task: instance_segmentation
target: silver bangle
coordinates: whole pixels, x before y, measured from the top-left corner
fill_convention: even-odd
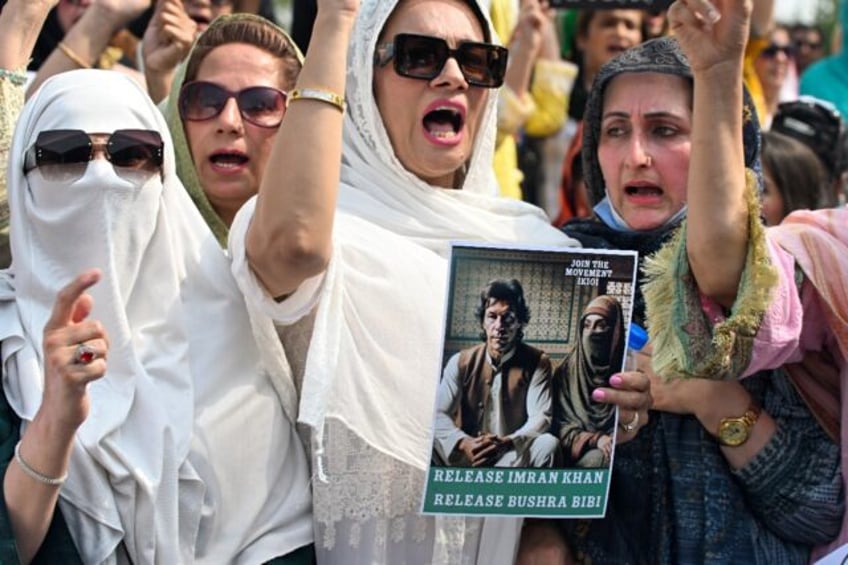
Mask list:
[[[63,475],[57,478],[50,477],[40,473],[26,463],[20,454],[21,440],[15,445],[14,456],[15,460],[23,472],[31,478],[38,482],[52,486],[61,486],[66,480],[68,476],[67,472]]]

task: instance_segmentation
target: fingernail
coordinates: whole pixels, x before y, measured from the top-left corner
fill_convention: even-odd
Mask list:
[[[616,375],[611,376],[609,381],[612,386],[617,387],[623,384],[623,380],[621,376],[618,374],[614,374]]]
[[[707,21],[711,24],[715,24],[721,19],[721,15],[719,11],[710,3],[706,1],[707,7],[707,11],[706,15]]]
[[[604,390],[597,388],[599,389],[595,389],[592,393],[592,397],[593,399],[598,401],[602,401],[606,398],[606,394]]]

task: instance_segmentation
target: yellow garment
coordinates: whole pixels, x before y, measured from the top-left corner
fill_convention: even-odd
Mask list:
[[[0,268],[8,267],[11,261],[11,256],[9,246],[9,212],[5,172],[8,164],[8,155],[15,126],[24,103],[24,86],[14,83],[5,75],[0,75],[0,169],[4,173],[0,182]],[[22,74],[25,72],[25,67],[14,72]]]
[[[538,60],[535,64],[529,92],[530,96],[523,100],[519,99],[512,90],[505,86],[499,91],[498,118],[498,133],[493,165],[499,183],[501,196],[522,199],[521,184],[523,176],[518,166],[516,137],[521,130],[533,136],[546,137],[557,132],[565,122],[570,92],[578,70],[573,64],[563,61]],[[518,20],[517,3],[513,0],[492,0],[490,11],[493,27],[503,43],[507,45]]]
[[[767,47],[769,43],[769,38],[752,38],[747,42],[743,68],[743,80],[753,100],[757,113],[760,125],[764,125],[764,120],[767,115],[767,108],[761,83],[755,70],[754,63],[757,58],[763,49]]]

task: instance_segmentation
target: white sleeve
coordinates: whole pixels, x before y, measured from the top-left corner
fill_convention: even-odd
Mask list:
[[[459,409],[461,390],[459,367],[459,360],[460,354],[456,353],[451,357],[445,368],[438,388],[434,426],[434,437],[437,448],[445,461],[449,461],[454,450],[460,441],[469,436],[455,425],[454,419]]]
[[[229,231],[228,246],[232,260],[231,269],[237,284],[250,308],[260,311],[272,318],[276,324],[291,325],[304,317],[316,307],[319,301],[326,271],[304,281],[297,290],[284,300],[279,302],[271,296],[252,270],[246,259],[246,240],[247,232],[254,215],[257,196],[253,196],[238,212]]]
[[[543,355],[532,376],[526,398],[527,419],[523,426],[509,435],[513,440],[517,451],[522,452],[535,438],[544,433],[550,428],[552,417],[551,372],[551,364],[547,355]]]

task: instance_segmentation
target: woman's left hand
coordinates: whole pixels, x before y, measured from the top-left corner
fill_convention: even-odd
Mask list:
[[[641,428],[649,422],[649,411],[653,404],[651,392],[651,382],[648,376],[642,371],[626,371],[614,375],[609,379],[610,387],[599,387],[593,391],[592,396],[595,401],[616,405],[619,409],[619,429],[616,435],[616,443],[621,444],[633,439]],[[628,429],[631,425],[633,429]]]

